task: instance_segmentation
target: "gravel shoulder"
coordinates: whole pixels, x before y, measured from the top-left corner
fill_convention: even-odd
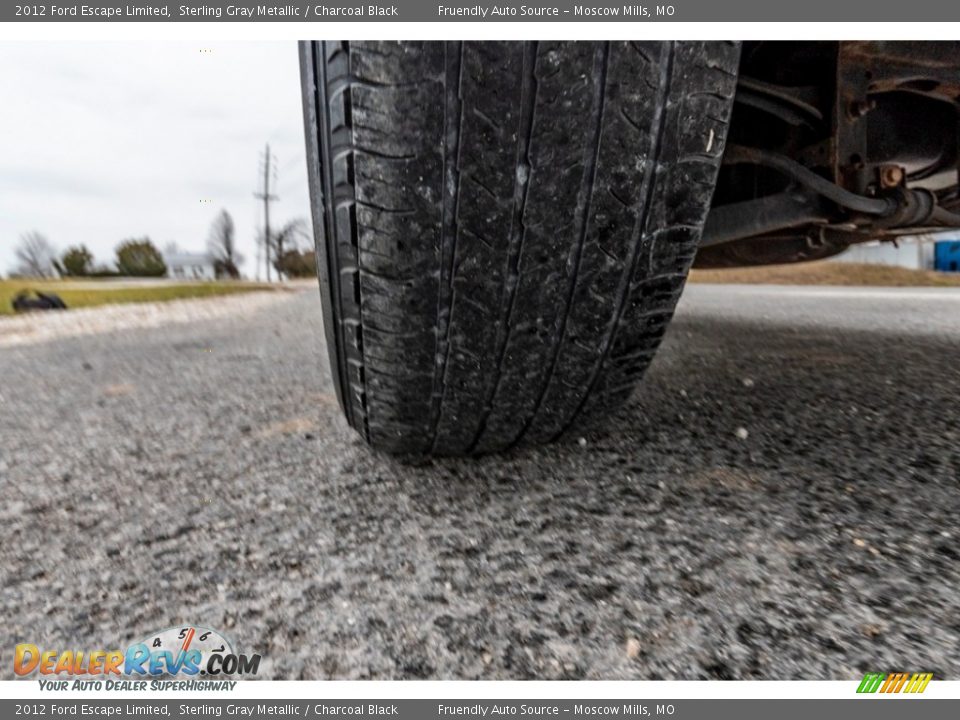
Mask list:
[[[793,298],[747,288],[692,286],[641,389],[604,425],[581,430],[553,445],[471,460],[412,461],[371,453],[342,421],[327,371],[317,292],[300,293],[221,317],[103,332],[3,348],[0,364],[0,665],[8,674],[15,642],[35,642],[52,648],[115,647],[163,627],[190,621],[224,630],[244,651],[262,653],[265,678],[859,679],[865,671],[922,670],[960,680],[960,424],[957,304],[945,299],[818,296],[798,290]]]
[[[233,315],[247,313],[283,300],[282,292],[272,290],[205,298],[110,305],[73,309],[64,312],[52,311],[11,316],[0,316],[0,347],[27,345],[61,338],[128,330],[136,328],[156,328],[171,324],[218,320]]]

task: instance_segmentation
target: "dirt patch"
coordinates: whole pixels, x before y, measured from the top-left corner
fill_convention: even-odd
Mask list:
[[[119,397],[129,395],[135,392],[135,388],[132,384],[126,383],[115,384],[107,385],[103,390],[103,394],[108,397]]]
[[[888,266],[821,261],[817,262],[744,268],[692,270],[688,281],[697,283],[764,284],[902,287],[960,287],[960,273],[945,273]]]
[[[284,435],[309,432],[316,429],[316,424],[313,419],[306,417],[299,417],[287,420],[275,422],[265,427],[257,433],[257,437],[262,438],[268,438],[280,435]]]

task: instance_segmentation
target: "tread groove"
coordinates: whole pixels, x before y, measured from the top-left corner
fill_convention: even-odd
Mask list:
[[[516,160],[515,166],[526,168],[526,176],[519,198],[514,190],[515,205],[511,218],[511,238],[508,262],[508,278],[505,284],[507,297],[498,332],[495,371],[496,375],[482,405],[479,424],[466,452],[473,453],[485,431],[493,401],[499,388],[516,297],[517,278],[519,274],[519,263],[527,230],[524,221],[524,212],[529,189],[532,182],[531,174],[530,149],[533,134],[538,86],[536,76],[538,42],[530,42],[524,49],[521,96],[522,111],[520,115]]]
[[[457,234],[457,206],[461,184],[459,140],[463,132],[462,101],[462,82],[464,42],[459,42],[452,47],[447,43],[444,52],[445,82],[455,79],[453,92],[447,87],[444,121],[443,197],[441,215],[441,274],[446,273],[446,281],[441,277],[441,291],[438,295],[437,317],[442,325],[437,329],[436,358],[433,378],[429,445],[431,452],[435,450],[445,388],[450,345],[451,318],[445,309],[451,306],[453,295],[454,265],[456,258]]]
[[[554,377],[562,346],[572,305],[590,221],[591,204],[596,184],[596,176],[599,158],[606,93],[606,82],[610,48],[610,44],[607,42],[602,45],[595,63],[598,67],[597,93],[594,100],[595,110],[593,121],[589,156],[585,164],[582,192],[585,198],[578,236],[571,258],[573,268],[566,295],[564,308],[546,373],[532,411],[524,422],[518,435],[509,442],[511,447],[517,444],[527,432],[542,407],[548,389]]]
[[[556,439],[564,433],[580,414],[587,400],[591,395],[615,340],[629,293],[631,281],[639,258],[643,238],[649,218],[663,146],[668,114],[667,101],[670,95],[673,78],[675,43],[670,40],[666,47],[666,61],[662,61],[659,88],[659,100],[656,104],[655,114],[652,124],[655,129],[651,144],[651,150],[639,195],[644,198],[643,207],[635,226],[635,235],[631,248],[631,253],[618,290],[618,298],[616,309],[598,359],[579,404],[552,439]]]

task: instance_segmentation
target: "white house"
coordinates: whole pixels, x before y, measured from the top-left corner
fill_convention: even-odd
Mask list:
[[[897,243],[873,241],[854,245],[841,254],[830,259],[837,262],[842,262],[887,265],[922,270],[932,270],[934,266],[934,238],[927,236],[911,237],[900,238]]]
[[[167,269],[167,277],[179,279],[198,280],[214,280],[216,276],[214,261],[209,255],[201,253],[178,252],[168,252],[164,254],[164,259]]]

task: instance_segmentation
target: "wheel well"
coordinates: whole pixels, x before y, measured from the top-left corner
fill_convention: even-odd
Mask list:
[[[830,256],[854,243],[877,239],[886,240],[935,228],[960,224],[958,188],[958,99],[960,95],[960,42],[745,42],[742,49],[737,95],[725,157],[696,266],[716,267],[802,261]],[[888,199],[889,207],[849,201],[853,194],[865,199]],[[835,187],[834,192],[804,176],[803,169]]]

